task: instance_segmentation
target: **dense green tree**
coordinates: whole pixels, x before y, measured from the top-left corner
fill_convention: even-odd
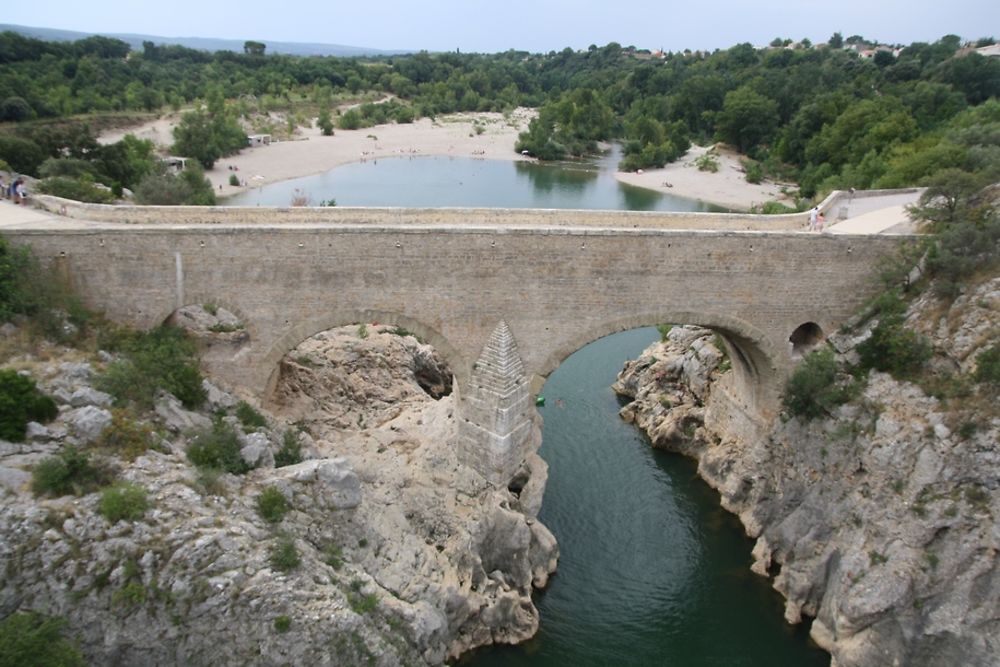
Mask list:
[[[726,94],[721,112],[716,117],[717,134],[721,140],[734,145],[743,152],[763,143],[769,143],[773,138],[779,122],[777,102],[756,92],[747,85]]]

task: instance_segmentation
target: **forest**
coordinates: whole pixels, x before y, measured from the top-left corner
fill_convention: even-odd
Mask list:
[[[1000,178],[1000,58],[982,56],[972,48],[995,42],[990,37],[966,46],[959,36],[947,35],[935,42],[879,49],[868,59],[858,52],[876,45],[859,36],[834,35],[823,46],[778,39],[762,49],[746,43],[710,53],[685,51],[655,55],[618,44],[536,54],[514,50],[495,54],[431,53],[360,58],[308,57],[266,54],[266,44],[248,41],[244,52],[207,52],[146,42],[140,52],[117,40],[97,36],[74,42],[47,42],[8,32],[0,34],[0,160],[17,173],[46,178],[52,191],[90,200],[111,197],[94,188],[95,183],[138,191],[147,179],[145,201],[159,201],[173,187],[172,198],[197,197],[202,176],[190,174],[185,184],[164,180],[148,143],[132,138],[110,146],[98,146],[94,129],[145,114],[187,110],[175,136],[175,151],[196,158],[204,168],[245,145],[244,119],[252,112],[285,111],[291,123],[316,123],[326,132],[464,111],[505,111],[524,105],[540,111],[515,148],[543,159],[560,159],[594,152],[602,141],[621,140],[624,150],[623,171],[661,166],[683,155],[692,143],[725,142],[746,155],[747,178],[776,178],[797,183],[804,201],[835,189],[896,187],[926,184],[943,179],[975,189]],[[388,104],[367,103],[341,114],[337,104],[390,96]],[[195,201],[211,203],[210,191]]]

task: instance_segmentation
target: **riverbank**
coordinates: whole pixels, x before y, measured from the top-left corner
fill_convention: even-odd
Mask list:
[[[682,158],[659,169],[643,170],[639,172],[616,172],[616,178],[621,182],[673,195],[702,201],[741,211],[748,211],[755,205],[775,200],[791,205],[795,202],[781,191],[784,184],[767,181],[757,184],[748,183],[741,163],[742,155],[721,147],[692,146]],[[712,150],[718,163],[718,172],[700,171],[695,161]],[[795,185],[787,184],[792,189],[796,189]]]
[[[355,130],[336,130],[334,136],[323,136],[317,127],[297,127],[295,139],[247,149],[218,161],[206,174],[220,198],[230,197],[251,188],[321,173],[346,164],[382,158],[419,155],[432,156],[474,157],[497,160],[532,160],[513,150],[518,136],[536,114],[534,109],[519,108],[508,114],[483,112],[453,114],[432,119],[423,118],[409,124],[389,124]],[[700,171],[693,163],[711,148],[693,146],[683,158],[661,169],[645,170],[641,173],[615,172],[616,179],[621,182],[687,199],[698,200],[736,210],[749,210],[753,205],[775,200],[790,202],[781,192],[781,185],[773,183],[750,184],[745,179],[738,154],[717,148],[718,172]],[[104,143],[118,140],[127,133],[152,141],[163,151],[172,143],[172,132],[180,117],[173,114],[134,128],[103,134],[100,138]],[[243,185],[229,185],[234,174]]]

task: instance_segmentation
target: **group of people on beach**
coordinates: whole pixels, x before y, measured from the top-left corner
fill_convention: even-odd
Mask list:
[[[12,180],[9,184],[5,184],[2,174],[0,176],[0,198],[9,198],[16,204],[26,203],[27,195],[25,180],[22,176]]]

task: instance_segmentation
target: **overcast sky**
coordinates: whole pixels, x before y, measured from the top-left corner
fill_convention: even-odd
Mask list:
[[[8,5],[18,10],[6,13],[0,22],[92,32],[140,33],[172,37],[185,36],[328,43],[384,49],[479,52],[496,52],[512,49],[542,52],[618,42],[622,45],[671,51],[725,48],[741,42],[764,45],[777,36],[823,42],[836,30],[846,37],[855,34],[887,43],[931,42],[946,34],[957,34],[966,39],[1000,35],[1000,0],[676,0],[273,0],[35,0],[29,3]]]

